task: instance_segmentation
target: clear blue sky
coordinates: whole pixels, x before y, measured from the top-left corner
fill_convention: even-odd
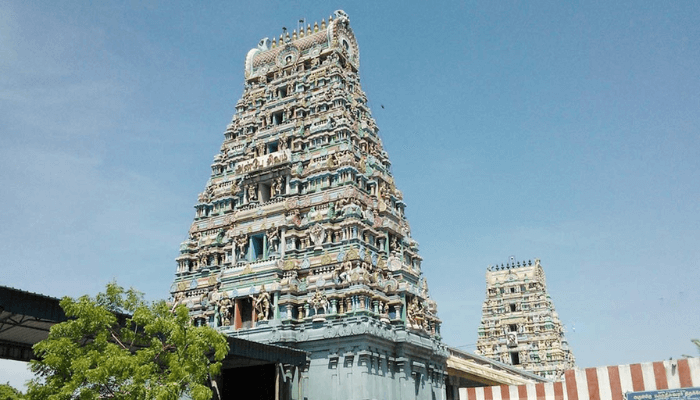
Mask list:
[[[362,83],[391,159],[398,186],[404,193],[413,235],[419,242],[432,295],[438,302],[444,341],[472,352],[485,292],[485,267],[506,262],[511,254],[520,260],[541,258],[550,290],[580,367],[658,360],[698,353],[689,339],[700,336],[700,178],[700,4],[696,1],[562,2],[518,1],[448,2],[430,1],[314,3],[293,0],[282,2],[34,2],[0,2],[0,253],[2,260],[1,284],[54,296],[95,294],[111,279],[145,292],[150,299],[167,297],[176,266],[174,260],[194,215],[193,207],[210,174],[210,166],[243,88],[243,63],[246,52],[262,38],[281,34],[282,25],[292,29],[300,18],[319,21],[341,7],[348,13],[360,46]],[[22,366],[0,363],[0,381],[23,382]]]

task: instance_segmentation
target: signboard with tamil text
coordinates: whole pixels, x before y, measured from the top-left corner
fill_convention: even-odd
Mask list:
[[[662,390],[639,392],[630,392],[626,394],[626,399],[629,400],[700,400],[700,387],[693,387],[689,388],[669,389]]]

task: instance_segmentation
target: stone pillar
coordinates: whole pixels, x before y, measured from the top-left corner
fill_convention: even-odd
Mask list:
[[[256,326],[257,318],[257,314],[255,308],[256,307],[251,307],[251,327],[255,327]]]
[[[265,233],[263,236],[263,255],[262,259],[267,259],[269,255],[268,254],[268,247],[269,247],[267,235]]]
[[[234,302],[234,329],[239,330],[242,326],[242,321],[241,312],[240,299],[235,299]]]
[[[278,292],[274,292],[273,303],[273,319],[277,320],[280,319],[279,310],[279,299],[280,293]]]
[[[404,322],[406,322],[406,296],[404,292],[403,294],[402,292],[401,297],[402,302],[400,310],[401,312],[401,320]]]
[[[399,394],[398,398],[404,399],[405,398],[415,398],[414,386],[411,382],[410,377],[411,377],[410,362],[407,358],[403,357],[397,357],[395,364],[397,372],[395,380],[397,378],[399,385]]]
[[[286,227],[281,227],[279,247],[280,256],[280,259],[284,259],[286,248]]]

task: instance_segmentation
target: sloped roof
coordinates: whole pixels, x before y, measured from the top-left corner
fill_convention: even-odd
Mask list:
[[[31,347],[36,343],[47,338],[51,326],[56,323],[61,322],[67,319],[59,303],[60,299],[0,285],[0,358],[22,361],[28,361],[35,357]]]
[[[60,299],[0,285],[0,358],[27,362],[35,357],[31,346],[47,338],[51,325],[68,320],[60,304]],[[237,338],[228,337],[230,351],[224,362],[224,368],[228,368],[275,363],[280,363],[300,366],[306,362],[306,352],[285,347],[259,343]]]

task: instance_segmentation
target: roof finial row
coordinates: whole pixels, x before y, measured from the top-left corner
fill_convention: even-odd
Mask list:
[[[291,37],[286,27],[283,27],[283,33],[279,37],[279,41],[273,36],[272,42],[270,48],[274,48],[283,43],[296,40],[305,36],[318,32],[327,28],[326,20],[322,19],[320,26],[318,22],[314,22],[313,29],[311,24],[307,24],[306,30],[305,31],[302,23],[298,33],[296,29],[292,31]],[[333,15],[330,15],[328,21],[328,26],[334,20]],[[300,20],[301,23],[304,20]]]
[[[510,269],[523,267],[528,266],[532,266],[532,262],[533,261],[529,260],[527,262],[523,261],[521,266],[521,262],[519,260],[517,263],[514,261],[511,263],[506,263],[505,266],[502,263],[500,266],[497,264],[494,266],[489,265],[487,268],[487,271],[494,271]],[[536,264],[537,266],[539,260],[537,258],[536,260]]]

